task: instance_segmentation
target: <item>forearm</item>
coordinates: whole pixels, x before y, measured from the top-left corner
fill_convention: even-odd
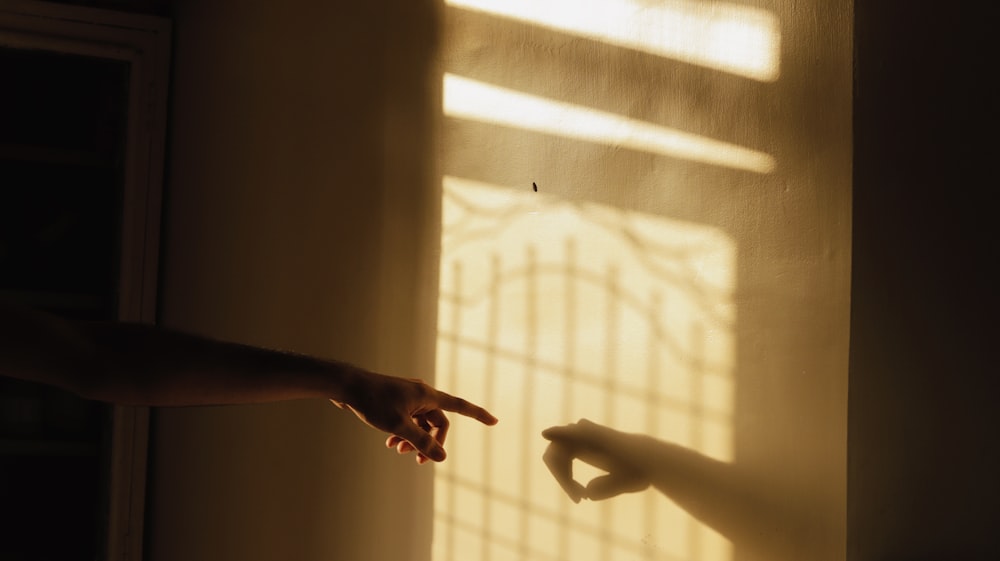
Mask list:
[[[349,403],[360,393],[359,382],[377,375],[346,364],[283,352],[224,342],[139,324],[73,322],[25,308],[0,302],[0,375],[37,382],[61,388],[91,399],[118,403],[173,406],[259,402],[318,397]]]
[[[347,402],[353,401],[362,378],[375,375],[352,365],[291,353],[220,341],[143,325],[115,323],[85,324],[81,329],[94,346],[98,359],[93,383],[85,385],[83,392],[88,398],[119,403],[165,406],[204,405],[265,402],[309,398],[326,398]]]
[[[353,413],[368,426],[392,434],[387,442],[405,441],[411,450],[418,450],[418,462],[429,459],[439,462],[445,458],[443,444],[449,424],[445,411],[458,412],[492,426],[498,420],[483,408],[429,386],[421,380],[400,378],[374,373],[345,363],[221,341],[145,325],[120,323],[75,323],[22,308],[7,307],[0,301],[0,375],[53,385],[91,399],[122,404],[161,406],[213,405],[263,402],[322,397]]]

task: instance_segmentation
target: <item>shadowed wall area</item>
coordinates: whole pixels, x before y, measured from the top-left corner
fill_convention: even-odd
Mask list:
[[[432,6],[409,2],[360,2],[181,0],[174,2],[175,42],[168,192],[165,201],[161,324],[219,338],[335,358],[403,376],[431,377],[436,280],[433,248],[437,243],[435,213],[425,214],[414,209],[436,208],[434,123],[438,87],[431,69],[437,32]],[[431,473],[384,450],[384,437],[323,400],[253,406],[162,409],[154,412],[146,552],[150,560],[415,559],[430,548]]]
[[[1000,559],[1000,441],[995,437],[1000,420],[996,353],[1000,248],[997,242],[995,192],[995,136],[1000,120],[1000,87],[986,69],[995,63],[994,22],[977,14],[978,3],[964,2],[943,9],[936,2],[857,2],[856,6],[855,195],[850,374],[849,559],[869,561],[978,560]]]

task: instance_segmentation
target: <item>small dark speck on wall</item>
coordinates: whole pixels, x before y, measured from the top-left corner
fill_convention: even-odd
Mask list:
[[[532,183],[532,184],[534,192],[537,192],[538,190],[537,186],[535,182]]]

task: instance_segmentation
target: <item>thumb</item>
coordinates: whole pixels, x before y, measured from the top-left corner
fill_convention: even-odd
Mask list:
[[[586,498],[597,501],[607,499],[625,493],[630,493],[640,491],[646,488],[649,485],[641,479],[637,474],[628,473],[624,474],[614,473],[610,473],[605,475],[596,477],[589,482],[586,487]]]
[[[434,461],[438,462],[442,461],[446,458],[446,454],[443,448],[432,436],[415,425],[409,423],[398,430],[395,434],[408,442],[418,451]]]

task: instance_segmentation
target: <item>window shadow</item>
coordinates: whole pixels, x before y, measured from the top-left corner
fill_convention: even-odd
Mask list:
[[[766,174],[638,149],[615,140],[583,139],[450,113],[445,91],[442,149],[443,192],[437,378],[443,388],[481,397],[505,422],[493,432],[474,436],[455,431],[449,464],[437,467],[435,553],[442,558],[515,559],[621,558],[709,560],[836,558],[843,547],[846,434],[846,343],[849,206],[850,38],[816,33],[818,21],[843,15],[844,6],[803,9],[773,1],[762,7],[780,23],[781,69],[776,81],[760,81],[509,18],[454,6],[444,8],[441,72],[538,99],[621,117],[624,126],[636,121],[771,155],[777,164]],[[537,432],[581,418],[594,419],[584,436],[612,435],[614,467],[642,460],[641,478],[624,478],[626,488],[656,487],[661,493],[630,493],[591,505],[567,502],[541,461],[546,445]]]

